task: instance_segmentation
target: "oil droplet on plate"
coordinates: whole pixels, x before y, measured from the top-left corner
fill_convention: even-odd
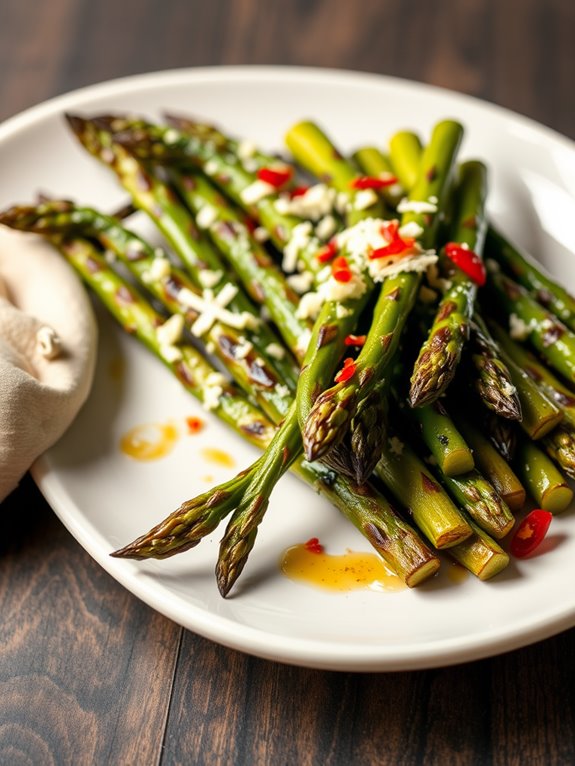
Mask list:
[[[282,571],[288,578],[327,590],[343,592],[361,589],[380,591],[398,591],[406,587],[402,580],[393,572],[386,565],[376,554],[353,551],[349,550],[341,555],[331,555],[324,552],[313,552],[304,544],[298,544],[287,549],[282,558],[280,566]]]
[[[228,453],[221,449],[207,447],[201,450],[201,455],[209,462],[216,465],[227,468],[233,468],[236,464],[234,458]]]
[[[165,457],[172,451],[179,437],[179,431],[173,423],[152,423],[137,426],[129,430],[121,439],[120,448],[123,453],[134,459],[142,461],[150,461]]]
[[[469,575],[469,571],[456,562],[451,562],[447,569],[447,575],[449,580],[454,584],[458,584],[466,580]]]

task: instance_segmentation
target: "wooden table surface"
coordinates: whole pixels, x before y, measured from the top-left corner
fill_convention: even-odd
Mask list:
[[[354,674],[300,669],[253,658],[218,646],[187,631],[145,606],[108,576],[66,531],[28,477],[1,506],[0,567],[0,764],[8,764],[401,764],[575,764],[575,630],[496,658],[445,669],[391,674]],[[395,75],[449,87],[512,108],[575,138],[575,68],[574,63],[575,3],[571,0],[458,0],[431,2],[408,0],[233,0],[115,0],[0,0],[0,120],[56,94],[87,84],[133,73],[187,66],[231,64],[290,64],[347,68]]]

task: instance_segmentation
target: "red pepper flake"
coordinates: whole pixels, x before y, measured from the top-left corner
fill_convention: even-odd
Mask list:
[[[356,371],[356,364],[353,358],[349,357],[344,360],[342,369],[336,374],[335,379],[335,383],[346,382],[352,378]]]
[[[552,514],[548,511],[537,509],[529,513],[520,524],[514,535],[510,545],[510,550],[513,555],[518,558],[524,558],[528,556],[538,547],[545,537],[552,519]]]
[[[253,218],[249,216],[245,218],[245,225],[251,235],[252,235],[260,223]]]
[[[349,282],[352,278],[352,273],[346,258],[343,256],[339,256],[333,261],[332,268],[332,275],[336,281],[343,283]]]
[[[289,194],[292,199],[303,195],[306,194],[310,187],[306,186],[298,186],[290,190]]]
[[[257,175],[258,179],[267,183],[276,188],[280,188],[290,180],[293,174],[292,168],[286,165],[285,168],[271,168],[267,167],[261,168],[257,171]]]
[[[472,250],[456,242],[450,242],[445,245],[444,251],[447,257],[473,281],[480,287],[484,285],[486,281],[486,272],[485,267],[480,257]]]
[[[350,182],[350,186],[354,189],[358,190],[373,189],[381,189],[396,184],[399,180],[395,177],[391,175],[384,178],[373,176],[358,176]]]
[[[358,335],[349,334],[344,340],[344,344],[347,346],[353,346],[360,347],[364,345],[366,340],[366,335],[356,336]]]
[[[198,417],[191,416],[186,418],[186,422],[189,434],[197,434],[203,429],[204,425],[204,421]]]
[[[313,537],[308,540],[304,545],[305,549],[310,552],[316,554],[320,554],[324,552],[324,547],[320,543],[318,537]]]
[[[408,237],[402,238],[399,234],[399,222],[395,220],[382,226],[381,233],[387,239],[389,244],[373,250],[369,255],[369,259],[377,259],[406,254],[412,249],[415,242],[414,238]]]
[[[317,260],[321,263],[326,263],[333,259],[337,254],[338,250],[335,242],[331,241],[317,252],[316,256]]]

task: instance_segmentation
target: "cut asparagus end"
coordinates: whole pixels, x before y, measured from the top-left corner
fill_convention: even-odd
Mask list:
[[[451,477],[467,473],[474,469],[474,460],[473,455],[470,449],[465,446],[446,452],[441,468],[444,474]]]
[[[554,514],[560,513],[567,509],[573,500],[573,492],[567,484],[559,484],[551,487],[542,493],[540,505],[542,509],[547,510]]]
[[[451,557],[482,581],[490,579],[503,570],[509,564],[509,556],[493,539],[470,521],[474,533],[464,542],[448,551]]]

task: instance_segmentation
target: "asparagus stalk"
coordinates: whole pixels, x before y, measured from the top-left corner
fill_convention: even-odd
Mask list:
[[[458,428],[473,451],[474,460],[479,470],[492,485],[500,496],[506,503],[512,512],[517,512],[523,508],[526,498],[526,491],[509,464],[487,438],[459,410],[456,414],[456,422]]]
[[[409,410],[403,409],[409,418],[418,425],[421,437],[437,464],[440,471],[447,476],[454,476],[467,473],[475,468],[474,458],[471,450],[441,402],[434,402],[434,404]]]
[[[408,445],[399,440],[397,436],[392,436],[384,446],[381,458],[377,464],[375,471],[376,475],[400,504],[407,509],[417,526],[436,549],[441,549],[455,546],[471,535],[471,528],[462,515],[429,471]]]
[[[510,531],[514,524],[514,518],[509,508],[493,487],[475,468],[469,473],[451,477],[444,475],[441,479],[454,500],[463,508],[475,523],[491,536],[497,539],[501,539]]]
[[[418,176],[419,168],[423,153],[423,147],[419,138],[416,134],[409,131],[400,131],[392,136],[389,143],[390,158],[393,169],[400,183],[406,190],[410,190],[415,186]]]
[[[450,261],[443,250],[439,262],[442,275],[449,280],[449,285],[442,299],[427,338],[420,351],[413,369],[409,398],[411,406],[415,407],[431,403],[445,392],[455,374],[464,346],[468,339],[478,285]],[[485,215],[485,203],[487,191],[487,169],[480,161],[471,161],[461,164],[459,181],[454,193],[457,203],[457,207],[449,239],[466,246],[480,257],[487,226]],[[499,389],[506,383],[496,379]]]
[[[453,548],[449,550],[449,555],[483,581],[490,579],[502,571],[509,564],[509,556],[501,547],[478,526],[472,522],[469,522],[473,532],[469,538]]]
[[[258,180],[256,169],[251,165],[253,157],[241,158],[238,153],[238,144],[218,131],[184,118],[169,116],[170,126],[155,125],[125,118],[118,122],[115,140],[120,143],[141,159],[184,166],[192,165],[201,169],[213,183],[249,215],[259,220],[280,252],[289,246],[290,258],[284,258],[284,271],[293,271],[295,266],[302,261],[306,269],[315,275],[322,270],[323,264],[315,258],[323,243],[321,238],[315,234],[312,223],[288,212],[282,212],[279,192],[269,188],[263,196],[250,194]]]
[[[559,318],[562,323],[575,333],[575,298],[544,271],[543,267],[528,254],[509,242],[498,230],[491,226],[489,230],[486,245],[487,256],[493,259],[518,282],[531,293],[538,302]]]
[[[563,414],[561,410],[537,385],[524,370],[520,367],[500,347],[499,352],[510,373],[512,382],[516,389],[521,406],[522,417],[519,425],[532,440],[540,439],[554,429],[563,420]]]
[[[511,420],[521,420],[522,416],[521,404],[510,371],[502,358],[498,347],[480,316],[476,313],[471,323],[470,361],[475,371],[473,385],[484,405],[498,416]]]
[[[498,343],[508,355],[538,386],[561,410],[566,421],[575,427],[575,396],[572,391],[563,384],[553,373],[522,345],[513,341],[500,325],[491,322],[492,331]]]
[[[385,279],[366,342],[356,362],[356,373],[349,381],[340,383],[322,393],[318,398],[311,411],[303,432],[304,447],[307,459],[318,459],[343,439],[351,418],[360,401],[381,385],[386,368],[397,347],[403,327],[415,300],[422,275],[415,273],[402,273]],[[433,203],[430,210],[439,210],[446,195],[455,157],[462,135],[462,128],[457,122],[445,121],[437,125],[425,153],[420,179],[410,194],[411,202],[420,202],[434,197],[437,201],[437,209]],[[402,224],[413,222],[424,228],[422,243],[427,247],[433,245],[438,217],[436,213],[424,214],[409,211],[403,215]]]
[[[185,175],[176,172],[171,175],[179,192],[196,217],[196,222],[206,220],[205,227],[214,244],[224,256],[240,279],[244,287],[254,302],[264,305],[287,345],[301,361],[303,357],[303,350],[300,346],[300,338],[310,332],[311,324],[297,316],[298,295],[264,249],[251,235],[245,221],[245,217],[235,211],[209,181],[197,173],[188,172]]]
[[[544,308],[521,286],[500,272],[492,271],[488,283],[492,297],[507,314],[515,325],[520,323],[522,336],[545,359],[547,363],[571,383],[575,382],[575,333],[571,331],[551,313]]]
[[[168,346],[160,342],[158,332],[165,320],[140,293],[112,270],[99,250],[89,241],[77,238],[70,240],[53,238],[54,242],[68,261],[98,296],[105,306],[124,329],[139,340],[163,362],[189,392],[197,398],[217,416],[258,447],[263,448],[273,436],[274,428],[261,413],[251,405],[235,386],[223,380],[223,376],[191,345],[184,343]]]
[[[1,215],[2,222],[14,228],[46,235],[72,235],[97,238],[105,248],[119,257],[137,279],[172,314],[182,314],[188,327],[192,332],[199,315],[181,296],[195,296],[199,305],[203,296],[185,272],[170,263],[162,249],[151,247],[147,242],[120,224],[118,220],[90,208],[78,207],[67,201],[46,201],[35,207],[17,206]],[[258,404],[275,423],[286,417],[291,401],[289,387],[282,384],[274,371],[233,324],[238,315],[225,312],[231,324],[215,321],[202,336],[236,381]]]
[[[555,466],[550,458],[535,444],[527,439],[523,438],[518,440],[514,464],[522,482],[539,507],[554,513],[559,513],[565,510],[570,504],[573,498],[573,492],[560,472]]]
[[[544,447],[547,452],[558,465],[566,475],[575,480],[575,428],[570,425],[566,424],[559,426],[548,434],[542,441]]]
[[[77,138],[90,153],[113,170],[121,183],[130,194],[135,205],[151,218],[185,264],[187,270],[197,287],[203,288],[202,278],[206,271],[218,278],[209,288],[216,297],[227,287],[229,279],[224,263],[209,241],[200,235],[189,213],[177,199],[173,191],[157,178],[149,166],[145,166],[116,141],[112,133],[115,119],[104,117],[88,120],[69,114],[67,119]],[[235,294],[226,307],[246,317],[246,336],[281,378],[296,383],[297,369],[288,355],[281,359],[270,357],[265,350],[269,345],[278,343],[278,336],[264,323],[256,321],[257,311],[244,292],[235,286]]]

